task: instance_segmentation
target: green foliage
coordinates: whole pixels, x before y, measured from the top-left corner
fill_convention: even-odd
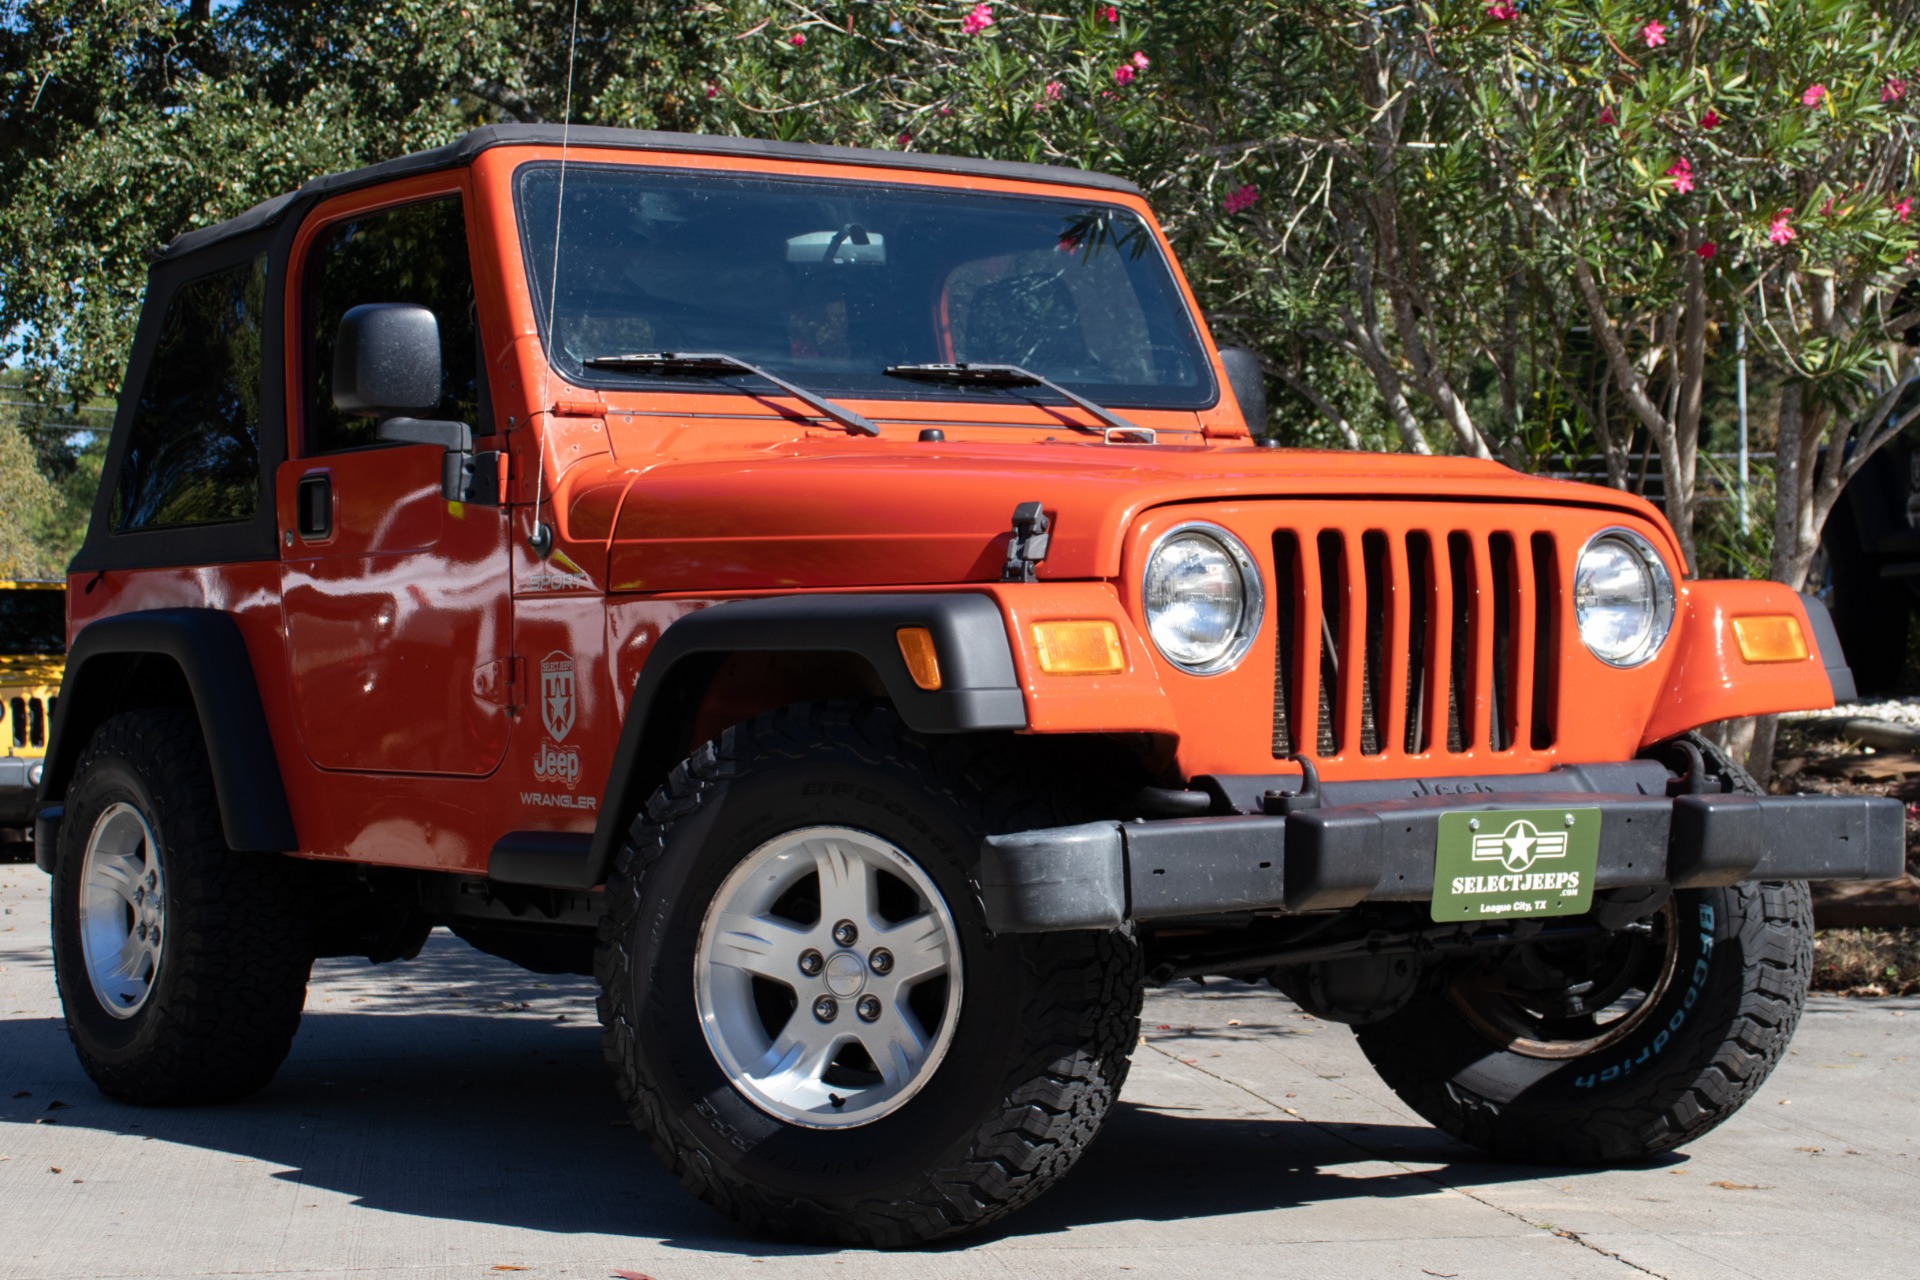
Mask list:
[[[443,142],[480,123],[529,119],[676,129],[1079,165],[1128,175],[1149,192],[1218,338],[1258,349],[1274,390],[1271,429],[1291,443],[1489,453],[1524,467],[1597,448],[1621,462],[1654,441],[1689,537],[1694,454],[1740,320],[1774,376],[1802,384],[1815,427],[1851,420],[1892,369],[1885,322],[1911,267],[1920,55],[1912,0],[1741,0],[1678,10],[1618,0],[1247,0],[1231,6],[1194,0],[843,0],[822,6],[797,0],[601,0],[575,8],[570,0],[328,0],[314,5],[0,0],[0,324],[35,386],[70,396],[116,391],[150,254],[169,239],[324,173]]]

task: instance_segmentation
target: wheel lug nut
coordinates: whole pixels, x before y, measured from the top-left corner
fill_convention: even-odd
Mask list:
[[[803,975],[810,977],[818,976],[824,969],[824,959],[819,951],[812,949],[807,949],[799,955],[798,966]]]
[[[856,1005],[856,1011],[861,1020],[868,1022],[874,1022],[880,1017],[882,1010],[881,1003],[877,997],[869,994],[861,998]]]
[[[837,1017],[838,1005],[836,1000],[828,996],[821,996],[813,1003],[813,1012],[816,1019],[822,1022],[831,1022]]]
[[[876,948],[869,957],[869,965],[872,972],[877,975],[884,976],[890,972],[893,967],[894,959],[890,952],[884,948]]]
[[[840,920],[833,928],[832,935],[836,943],[842,947],[852,947],[858,938],[858,930],[851,920]]]

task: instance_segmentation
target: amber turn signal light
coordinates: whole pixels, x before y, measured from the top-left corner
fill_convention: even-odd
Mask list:
[[[1731,624],[1741,656],[1750,664],[1798,661],[1809,658],[1809,649],[1798,619],[1790,615],[1734,618]]]
[[[1080,620],[1035,623],[1031,629],[1041,671],[1051,675],[1093,675],[1122,673],[1125,668],[1124,653],[1116,624],[1103,620]]]
[[[897,642],[911,677],[916,685],[924,691],[938,691],[942,685],[942,677],[935,645],[929,628],[916,626],[899,628],[897,632]]]

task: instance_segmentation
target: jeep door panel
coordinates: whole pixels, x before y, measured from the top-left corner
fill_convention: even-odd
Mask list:
[[[362,302],[437,300],[471,290],[469,283],[423,281],[419,224],[429,219],[458,231],[460,253],[447,252],[448,270],[466,270],[464,220],[441,202],[462,199],[442,178],[439,185],[403,184],[341,198],[318,208],[295,242],[290,330],[304,334],[289,393],[298,418],[291,460],[280,468],[276,486],[285,546],[282,564],[287,660],[300,739],[309,760],[328,770],[476,776],[492,773],[504,757],[513,724],[507,707],[485,678],[489,667],[512,654],[507,521],[501,509],[449,503],[440,492],[441,451],[432,446],[353,445],[372,434],[332,415],[326,395],[332,335],[323,331],[332,312]],[[302,481],[325,486],[330,518],[299,529],[294,514]],[[462,361],[444,353],[470,317],[454,315],[442,321],[443,353],[453,384]],[[447,407],[477,418],[478,402],[461,402],[450,385]]]

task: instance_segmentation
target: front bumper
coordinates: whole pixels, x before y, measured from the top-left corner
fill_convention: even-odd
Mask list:
[[[1366,902],[1430,902],[1441,813],[1564,806],[1598,809],[1602,819],[1595,890],[1664,885],[1680,888],[1723,886],[1747,880],[1886,880],[1904,873],[1904,806],[1894,798],[1841,796],[1665,795],[1667,771],[1646,761],[1628,765],[1560,769],[1538,775],[1445,781],[1446,794],[1405,795],[1430,784],[1325,784],[1318,806],[1271,817],[1256,814],[1135,822],[1108,821],[989,837],[984,843],[979,877],[988,923],[999,933],[1111,928],[1133,921],[1188,919],[1252,912],[1295,913],[1344,909]]]
[[[24,827],[32,824],[37,807],[37,794],[43,762],[39,757],[10,757],[0,757],[0,827]]]

